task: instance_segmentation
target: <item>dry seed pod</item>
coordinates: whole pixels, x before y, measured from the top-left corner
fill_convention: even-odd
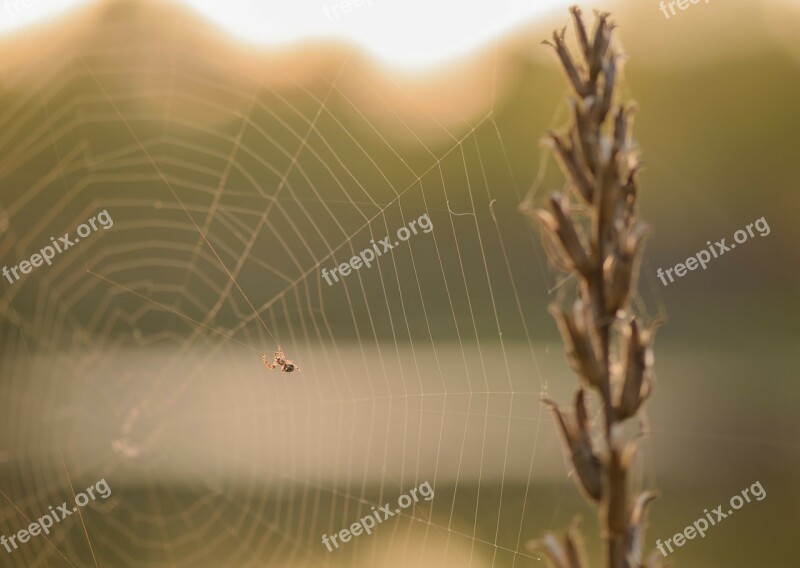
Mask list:
[[[533,551],[539,550],[543,551],[555,568],[582,568],[586,565],[583,559],[583,545],[578,528],[580,517],[576,517],[571,524],[569,529],[561,541],[554,533],[549,532],[539,541],[534,541],[527,544],[528,548]]]
[[[568,360],[571,366],[590,386],[601,389],[605,386],[606,374],[596,353],[595,348],[587,333],[585,326],[579,326],[576,322],[574,316],[563,311],[558,306],[552,306],[551,311],[557,323],[566,347]]]
[[[581,163],[577,156],[575,148],[566,140],[561,136],[551,131],[543,140],[544,144],[552,147],[555,151],[561,169],[575,187],[583,199],[587,202],[591,202],[594,189],[594,181],[590,178],[591,172],[586,171],[581,167]]]
[[[639,566],[642,564],[641,551],[643,543],[646,517],[646,509],[649,504],[658,497],[658,493],[651,491],[645,491],[640,494],[634,502],[631,512],[630,524],[631,544],[631,553],[629,559],[632,566]]]
[[[562,67],[577,95],[583,97],[587,96],[590,92],[572,58],[565,45],[564,40],[566,29],[562,29],[560,32],[557,30],[553,32],[552,41],[544,41],[545,44],[553,47],[562,63]]]
[[[562,248],[565,255],[569,260],[569,265],[583,274],[588,272],[591,266],[589,257],[582,242],[586,239],[582,235],[581,230],[570,216],[569,202],[560,195],[554,194],[550,198],[550,211],[538,210],[537,214],[544,225],[553,235]]]
[[[602,494],[602,465],[599,458],[593,451],[584,397],[584,392],[581,388],[576,395],[574,414],[564,413],[555,403],[548,399],[543,400],[551,409],[556,417],[563,440],[570,451],[571,460],[576,472],[579,486],[588,497],[595,501],[600,501]]]
[[[634,319],[626,328],[626,352],[624,362],[623,383],[615,409],[618,419],[623,420],[634,416],[651,391],[651,384],[647,378],[652,364],[648,355],[649,346],[647,341],[640,332],[637,323]]]

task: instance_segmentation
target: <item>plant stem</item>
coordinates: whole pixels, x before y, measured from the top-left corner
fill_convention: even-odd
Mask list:
[[[576,472],[575,479],[587,499],[599,505],[598,512],[608,568],[643,568],[639,546],[643,532],[645,507],[655,496],[648,491],[633,501],[627,487],[634,443],[622,443],[622,423],[636,415],[651,391],[652,357],[648,357],[650,333],[640,333],[640,325],[627,304],[636,282],[645,226],[636,220],[637,179],[638,163],[629,139],[631,106],[615,105],[619,54],[610,46],[613,27],[606,14],[598,14],[591,41],[577,8],[571,9],[583,58],[579,64],[574,61],[564,41],[565,30],[554,32],[551,45],[555,50],[574,92],[570,102],[573,117],[565,134],[550,133],[548,140],[569,183],[565,191],[551,195],[548,210],[522,210],[538,217],[551,247],[547,247],[556,266],[578,277],[580,282],[571,312],[552,307],[567,348],[568,360],[582,381],[575,398],[575,410],[570,416],[550,400],[545,400],[555,413],[556,421]],[[574,524],[563,545],[551,536],[542,541],[550,560],[559,568],[584,568]],[[587,390],[595,390],[600,397],[603,415],[602,446],[600,453],[594,447],[585,403]],[[573,199],[582,204],[577,208],[570,207]]]

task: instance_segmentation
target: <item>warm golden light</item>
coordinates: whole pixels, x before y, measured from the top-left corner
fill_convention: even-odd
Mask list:
[[[466,55],[516,27],[542,16],[562,10],[569,0],[499,0],[492,3],[474,0],[453,0],[434,2],[419,0],[304,0],[288,2],[258,2],[251,0],[181,0],[231,34],[250,42],[273,46],[287,45],[314,38],[331,38],[359,45],[380,59],[392,65],[407,68],[431,67]],[[89,0],[0,0],[0,32],[5,32],[54,17],[76,6],[87,4]]]

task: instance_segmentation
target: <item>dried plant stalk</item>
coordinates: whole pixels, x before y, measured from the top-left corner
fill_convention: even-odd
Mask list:
[[[631,135],[634,105],[616,100],[620,56],[611,44],[614,27],[607,14],[597,14],[593,34],[588,34],[577,6],[571,12],[581,53],[576,62],[565,43],[566,30],[556,31],[546,44],[554,48],[571,86],[571,119],[565,133],[549,132],[544,142],[552,148],[568,182],[565,191],[551,195],[545,209],[520,208],[528,215],[539,222],[554,265],[577,278],[578,283],[571,309],[556,306],[550,307],[565,343],[569,362],[580,379],[573,410],[568,412],[549,400],[544,400],[552,409],[580,490],[591,503],[597,503],[605,547],[607,568],[634,568],[658,566],[655,554],[643,562],[641,552],[647,505],[656,495],[650,491],[631,497],[628,478],[636,442],[623,440],[623,422],[638,416],[652,391],[652,330],[643,330],[628,301],[636,286],[646,226],[637,219],[637,207],[639,162]],[[562,540],[549,533],[537,544],[555,567],[562,568],[586,567],[575,522]],[[604,425],[594,433],[587,412],[586,393],[596,391],[601,404]]]

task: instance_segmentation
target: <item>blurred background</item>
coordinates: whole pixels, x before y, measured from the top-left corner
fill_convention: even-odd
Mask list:
[[[593,567],[602,563],[595,513],[576,492],[542,393],[567,403],[576,384],[547,308],[565,283],[548,263],[537,232],[516,209],[526,197],[538,203],[564,183],[554,159],[538,144],[544,132],[567,122],[566,84],[542,39],[569,22],[566,2],[303,2],[110,0],[90,2],[5,0],[0,9],[0,266],[14,266],[105,209],[114,221],[13,284],[3,277],[0,301],[0,533],[9,536],[102,477],[113,493],[10,554],[0,550],[2,566],[544,567],[526,543],[580,515]],[[619,48],[628,53],[625,94],[639,103],[635,133],[644,155],[640,214],[655,228],[644,255],[638,305],[645,320],[667,317],[655,344],[657,381],[633,478],[636,488],[656,488],[662,496],[651,508],[647,550],[759,480],[768,497],[751,503],[669,557],[683,567],[797,566],[795,531],[800,523],[798,373],[793,343],[798,337],[798,133],[800,129],[800,11],[794,1],[699,2],[669,18],[650,0],[584,4],[587,19],[595,8],[614,12]],[[321,540],[428,480],[436,495],[329,554]],[[762,217],[771,229],[665,288],[655,275]],[[427,212],[434,231],[417,235],[331,287],[319,276]],[[265,369],[260,358],[280,345],[302,370],[291,375]]]

